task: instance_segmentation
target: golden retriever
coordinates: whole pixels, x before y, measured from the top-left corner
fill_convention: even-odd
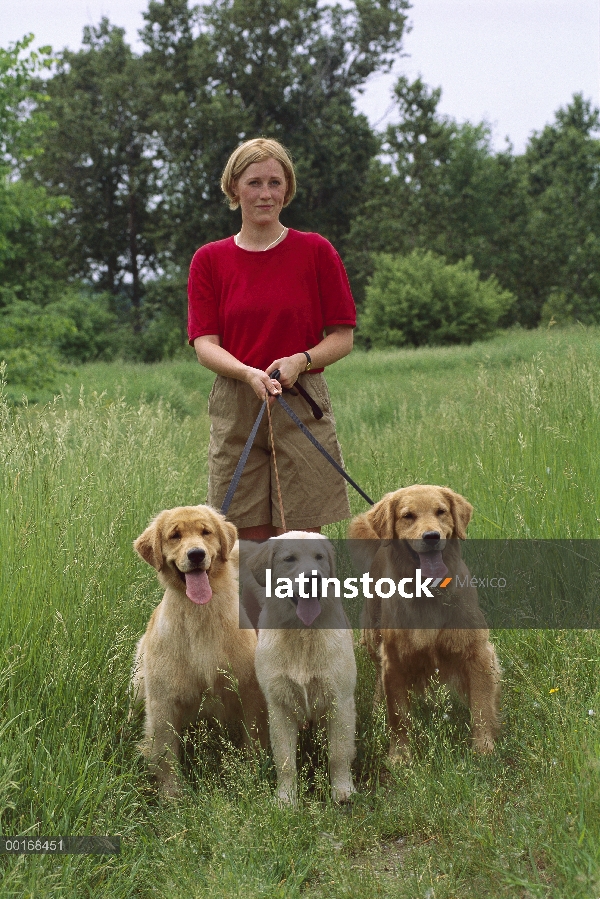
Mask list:
[[[353,555],[375,580],[386,577],[398,584],[404,577],[417,583],[417,569],[422,569],[419,577],[453,581],[444,589],[432,588],[433,598],[421,597],[403,598],[398,594],[383,599],[376,596],[366,600],[363,618],[363,641],[376,665],[378,678],[377,698],[384,692],[391,732],[390,759],[396,761],[408,755],[408,729],[410,690],[422,691],[435,671],[442,681],[455,688],[469,704],[473,722],[472,747],[482,753],[492,752],[499,729],[500,668],[478,600],[476,590],[469,585],[458,590],[456,576],[464,586],[469,572],[461,557],[459,540],[464,540],[473,509],[466,499],[448,488],[428,485],[415,485],[387,494],[367,512],[354,518],[349,528],[349,538],[362,541],[353,545]],[[409,593],[411,581],[407,580],[404,592]]]
[[[254,661],[257,637],[250,625],[241,629],[238,597],[236,528],[218,512],[207,506],[188,506],[162,511],[133,543],[135,551],[156,570],[165,592],[137,646],[131,685],[134,703],[143,703],[145,708],[145,737],[140,748],[149,761],[163,793],[174,794],[179,789],[175,766],[179,756],[181,731],[199,716],[215,717],[227,723],[244,722],[244,739],[249,743],[256,737],[266,744],[266,706],[255,674]]]
[[[355,702],[356,668],[352,632],[339,598],[328,588],[326,596],[322,596],[322,578],[335,577],[335,562],[332,544],[320,534],[293,531],[270,539],[249,555],[242,549],[241,575],[243,580],[244,559],[260,589],[258,601],[262,608],[258,622],[259,632],[255,661],[258,680],[267,701],[270,737],[277,774],[277,798],[283,804],[295,803],[297,796],[296,754],[299,727],[309,722],[324,723],[327,735],[332,796],[335,802],[346,802],[354,791],[351,768],[355,753]],[[294,579],[304,575],[308,582],[304,588]],[[317,585],[318,596],[312,596],[312,582]]]

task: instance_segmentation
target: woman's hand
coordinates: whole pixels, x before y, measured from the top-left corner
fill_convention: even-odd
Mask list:
[[[275,396],[281,394],[282,390],[280,382],[269,377],[268,374],[255,368],[247,367],[247,371],[243,380],[251,386],[257,396],[261,401],[265,399],[266,394],[269,394],[271,404],[275,400]]]
[[[297,380],[299,375],[305,371],[307,363],[306,357],[304,353],[298,353],[291,356],[283,357],[275,360],[266,370],[267,375],[277,369],[279,370],[280,374],[278,381],[284,388],[291,388]]]
[[[352,350],[353,342],[353,327],[346,325],[333,325],[325,328],[325,336],[316,346],[309,348],[313,369],[322,369],[344,357]],[[267,375],[276,369],[280,371],[279,381],[284,388],[292,388],[299,375],[306,371],[307,359],[304,351],[293,355],[276,359],[265,371]]]
[[[272,398],[281,392],[281,386],[279,382],[270,378],[267,373],[242,363],[221,347],[219,335],[205,335],[195,339],[194,345],[200,364],[219,375],[242,381],[250,385],[259,399],[263,401],[267,392]]]

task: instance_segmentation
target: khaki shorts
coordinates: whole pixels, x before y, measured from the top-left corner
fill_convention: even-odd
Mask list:
[[[318,527],[350,517],[350,510],[345,481],[293,422],[277,402],[271,408],[276,458],[287,530]],[[217,508],[221,507],[236,467],[261,406],[261,402],[249,386],[237,380],[217,375],[208,402],[210,421],[208,503]],[[266,410],[227,516],[239,528],[270,524],[282,528]],[[316,420],[305,398],[285,392],[284,398],[301,420],[335,460],[343,466],[327,384],[321,373],[300,375],[299,382],[317,402],[324,414],[322,419]]]

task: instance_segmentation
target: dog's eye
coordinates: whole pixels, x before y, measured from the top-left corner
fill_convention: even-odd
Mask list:
[[[181,534],[179,530],[175,530],[175,531],[171,533],[169,539],[174,540],[180,540],[181,538]]]
[[[415,514],[411,512],[406,512],[402,514],[402,518],[406,519],[411,520],[415,519]]]
[[[202,535],[205,536],[211,535],[212,532],[207,528],[203,528],[202,531]]]
[[[287,563],[295,562],[296,561],[296,557],[294,555],[290,555],[286,557],[284,557],[283,561]]]
[[[437,510],[437,516],[441,516],[447,513],[447,510],[442,508],[441,508]]]
[[[318,553],[314,555],[315,560],[319,561],[323,560],[324,557],[322,553]]]

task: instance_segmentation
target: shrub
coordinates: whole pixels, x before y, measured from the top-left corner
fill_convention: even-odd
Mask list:
[[[111,307],[111,296],[106,293],[94,293],[72,288],[64,293],[61,299],[46,308],[48,313],[70,323],[70,327],[66,327],[56,333],[55,342],[56,349],[62,358],[72,363],[83,363],[99,360],[109,361],[117,356],[120,344],[120,330],[117,317]]]
[[[90,294],[74,288],[67,288],[61,299],[42,307],[34,303],[15,299],[5,308],[0,310],[0,362],[6,362],[5,376],[8,398],[16,402],[25,394],[30,401],[37,401],[49,391],[57,390],[61,377],[73,371],[67,364],[112,359],[118,354],[120,334],[116,317],[109,307],[109,297],[105,294]]]
[[[68,370],[62,363],[56,344],[61,335],[75,333],[75,326],[71,320],[58,314],[25,302],[15,302],[8,308],[0,311],[0,362],[5,363],[5,379],[10,388],[8,395],[13,400],[25,393],[33,400],[37,391],[53,388],[59,375],[65,374]]]
[[[371,347],[436,345],[466,343],[492,336],[502,315],[508,311],[515,299],[511,293],[502,289],[494,276],[483,282],[470,257],[453,265],[446,264],[445,259],[431,252],[416,250],[404,257],[381,254],[376,257],[375,271],[367,287],[364,313],[359,322],[361,336]]]
[[[553,287],[541,310],[540,324],[545,325],[569,325],[578,322],[585,325],[594,325],[600,323],[600,303],[597,297],[582,296],[570,290],[564,290]]]

